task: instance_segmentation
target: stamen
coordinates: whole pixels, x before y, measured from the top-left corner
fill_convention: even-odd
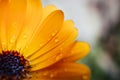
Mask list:
[[[28,64],[29,64],[28,61],[23,57],[25,56],[22,56],[18,53],[20,52],[14,51],[2,51],[2,53],[0,53],[0,80],[5,80],[3,79],[8,80],[19,80],[20,78],[20,80],[24,78],[25,76],[26,78],[26,74],[27,76],[29,71]]]

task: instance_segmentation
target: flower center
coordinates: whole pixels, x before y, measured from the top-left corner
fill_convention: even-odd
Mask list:
[[[0,53],[0,80],[2,79],[9,80],[18,80],[18,78],[20,78],[25,77],[22,75],[25,75],[27,71],[26,70],[27,64],[27,60],[22,56],[20,56],[19,52],[15,51],[2,51],[2,53]]]

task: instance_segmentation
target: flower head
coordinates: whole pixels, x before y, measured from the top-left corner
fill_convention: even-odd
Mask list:
[[[86,56],[90,49],[87,43],[83,42],[80,42],[75,40],[77,36],[78,32],[72,20],[64,20],[64,16],[63,12],[54,6],[53,5],[49,5],[43,8],[41,4],[40,0],[0,0],[0,80],[21,80],[25,79],[32,80],[89,80],[90,78],[90,71],[88,67],[82,64],[79,64],[74,61],[76,61]]]

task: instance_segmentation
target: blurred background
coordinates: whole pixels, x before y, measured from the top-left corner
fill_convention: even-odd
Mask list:
[[[65,19],[72,19],[75,23],[75,24],[79,31],[79,35],[77,39],[81,41],[85,41],[90,43],[91,47],[91,51],[89,55],[81,61],[80,62],[87,64],[90,68],[92,73],[91,80],[120,80],[120,0],[42,0],[43,4],[43,6],[50,4],[52,4],[56,5],[59,9],[63,10],[63,11],[65,15]]]

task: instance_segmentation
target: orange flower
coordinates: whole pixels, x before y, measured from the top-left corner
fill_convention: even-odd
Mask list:
[[[82,58],[87,55],[90,49],[88,44],[84,42],[80,42],[75,40],[76,37],[78,33],[77,29],[74,26],[74,24],[72,20],[65,20],[64,22],[64,16],[63,12],[52,5],[49,5],[44,8],[43,9],[40,0],[0,0],[0,80],[22,80],[25,78],[31,80],[89,80],[90,78],[90,71],[88,67],[83,64],[79,64],[74,61],[76,61]]]

